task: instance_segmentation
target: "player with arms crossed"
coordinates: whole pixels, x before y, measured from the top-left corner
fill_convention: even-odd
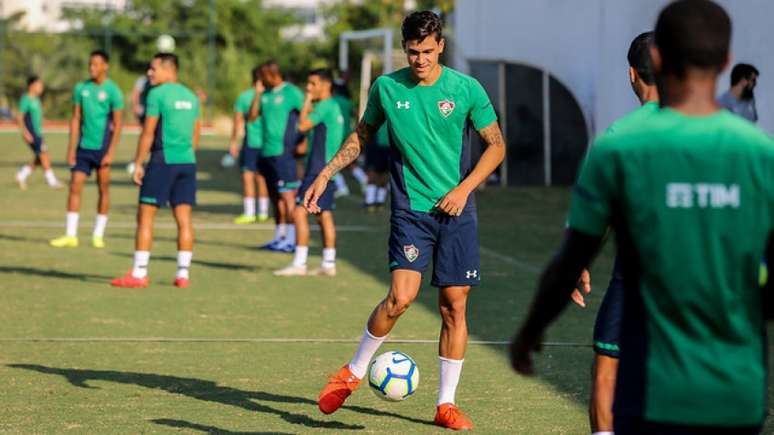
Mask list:
[[[192,207],[195,203],[196,191],[196,163],[195,150],[198,145],[200,132],[200,117],[199,99],[191,90],[177,81],[179,62],[176,55],[169,53],[160,53],[155,55],[151,63],[150,74],[153,87],[147,97],[146,117],[136,154],[133,181],[140,187],[134,259],[132,270],[126,275],[111,282],[114,287],[137,288],[145,287],[149,284],[148,269],[153,231],[153,223],[158,209],[168,203],[171,205],[178,228],[177,274],[174,283],[175,287],[184,288],[189,287],[189,270],[192,258],[193,240]],[[146,168],[142,166],[150,151],[150,159]]]
[[[44,169],[45,178],[50,188],[62,188],[52,169],[48,153],[43,141],[42,132],[42,109],[40,97],[44,89],[43,81],[37,76],[30,76],[27,81],[27,92],[21,97],[19,105],[19,113],[17,117],[17,122],[24,141],[30,146],[34,154],[34,158],[30,164],[26,164],[16,173],[16,180],[19,186],[23,190],[27,188],[26,180],[38,164]]]
[[[774,222],[774,140],[747,121],[719,108],[715,100],[717,78],[730,59],[731,22],[724,9],[709,0],[678,0],[661,11],[655,29],[655,45],[651,52],[662,107],[650,116],[596,139],[580,175],[571,202],[569,228],[562,246],[541,277],[538,291],[526,320],[511,346],[512,365],[519,373],[534,373],[531,355],[538,348],[545,329],[566,306],[577,278],[598,252],[609,226],[613,226],[623,269],[624,289],[619,367],[617,373],[614,409],[615,434],[758,434],[767,412],[765,318],[769,313],[771,284],[762,290],[758,284],[759,262],[764,253],[772,254]]]
[[[107,77],[109,68],[109,56],[105,52],[97,50],[90,54],[89,63],[90,78],[76,85],[73,94],[73,112],[70,124],[70,133],[66,160],[71,167],[71,177],[67,208],[66,227],[66,235],[50,241],[50,245],[57,248],[77,247],[79,243],[77,236],[82,187],[93,170],[97,171],[98,196],[97,215],[91,244],[97,248],[104,248],[104,232],[108,221],[110,171],[115,149],[119,139],[122,125],[123,96],[121,91],[114,82]]]
[[[442,322],[439,344],[440,366],[440,385],[435,424],[452,429],[470,429],[474,425],[455,405],[455,392],[461,373],[467,341],[466,306],[470,287],[479,284],[481,277],[475,200],[472,193],[504,159],[505,147],[494,110],[482,86],[474,79],[438,63],[445,46],[440,18],[428,10],[407,15],[402,26],[403,46],[410,66],[377,79],[371,89],[366,111],[357,128],[306,193],[304,203],[310,212],[319,213],[318,199],[323,195],[332,176],[357,158],[383,123],[387,122],[390,132],[392,155],[392,206],[389,256],[392,284],[387,296],[373,311],[354,357],[332,377],[319,396],[319,409],[326,414],[336,411],[357,387],[366,373],[369,362],[396,322],[418,295],[423,273],[433,263],[432,285],[439,288],[439,306]],[[470,123],[479,132],[487,146],[475,168],[471,168],[468,129]]]
[[[256,93],[256,86],[260,80],[260,72],[258,66],[251,71],[253,87],[239,94],[234,106],[234,123],[229,152],[234,157],[238,156],[241,170],[244,196],[243,201],[243,214],[234,219],[234,224],[248,224],[258,222],[265,222],[268,218],[269,196],[265,178],[259,171],[259,161],[263,140],[263,132],[262,121],[259,117],[253,121],[248,122],[250,107]],[[244,135],[240,151],[237,144],[240,132]],[[258,209],[256,217],[256,187],[257,186]]]

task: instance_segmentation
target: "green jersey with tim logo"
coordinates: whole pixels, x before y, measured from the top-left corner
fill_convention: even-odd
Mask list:
[[[124,105],[122,92],[112,80],[107,79],[99,85],[91,78],[76,85],[73,94],[73,104],[81,108],[80,140],[79,147],[84,149],[93,150],[103,149],[109,145],[113,130],[113,112],[123,110]]]
[[[486,93],[477,80],[447,67],[442,67],[441,75],[433,85],[419,86],[412,77],[410,68],[405,68],[378,78],[372,87],[363,120],[377,130],[387,120],[390,140],[400,156],[392,159],[393,197],[392,204],[394,209],[408,209],[421,212],[430,212],[442,197],[458,185],[471,169],[469,133],[469,126],[479,130],[496,121],[496,114]]]
[[[151,162],[171,164],[190,164],[196,162],[193,144],[195,125],[200,115],[200,105],[198,97],[187,87],[178,83],[166,83],[155,87],[148,94],[146,109],[146,117],[159,117],[151,152]]]
[[[298,117],[303,106],[304,95],[297,87],[287,82],[283,83],[263,93],[260,102],[260,118],[263,124],[263,140],[262,157],[276,157],[291,151],[298,137],[297,128]]]
[[[237,113],[243,113],[245,125],[244,138],[244,143],[248,148],[257,149],[261,149],[263,142],[263,128],[260,116],[250,123],[249,118],[249,113],[251,105],[256,93],[255,88],[250,89],[246,90],[239,95],[234,106],[234,111]]]
[[[615,415],[631,416],[662,423],[716,426],[751,426],[761,424],[766,414],[767,381],[765,328],[758,277],[760,260],[774,228],[774,140],[750,123],[726,111],[699,117],[687,116],[666,107],[599,138],[591,148],[572,198],[569,225],[575,231],[601,237],[612,223],[618,240],[619,256],[628,259],[624,275],[630,292],[625,295]]]

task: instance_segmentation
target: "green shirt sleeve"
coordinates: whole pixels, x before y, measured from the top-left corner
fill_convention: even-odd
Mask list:
[[[473,79],[471,85],[471,91],[470,96],[471,100],[470,113],[470,117],[476,130],[481,130],[497,120],[496,114],[489,98],[481,84],[477,80]]]
[[[236,113],[245,113],[243,101],[245,99],[243,94],[240,94],[235,101],[234,105],[233,110]]]
[[[604,235],[609,225],[612,212],[612,205],[617,195],[617,185],[615,177],[616,169],[616,159],[607,141],[603,138],[593,145],[583,166],[573,193],[571,201],[569,221],[568,226],[572,229],[593,236],[600,236]]]
[[[113,84],[110,88],[111,96],[111,106],[113,111],[119,111],[124,109],[124,104],[122,91],[120,89],[117,85]]]
[[[81,93],[81,84],[79,83],[74,87],[72,101],[74,105],[80,105],[82,104]]]
[[[159,88],[153,88],[149,93],[147,97],[146,104],[146,117],[159,117],[160,115],[161,96],[160,95]]]
[[[293,96],[292,107],[300,112],[302,110],[303,106],[304,96],[303,92],[299,89],[293,85],[292,90],[293,90],[292,94]]]
[[[314,127],[315,126],[324,120],[326,115],[330,110],[330,105],[323,103],[317,103],[309,115],[309,119],[312,123]]]
[[[364,122],[377,130],[384,122],[385,120],[385,113],[381,101],[379,88],[382,78],[378,78],[374,83],[369,93],[367,104],[363,117]]]
[[[29,102],[29,98],[26,94],[20,99],[19,106],[19,112],[23,114],[30,110]]]

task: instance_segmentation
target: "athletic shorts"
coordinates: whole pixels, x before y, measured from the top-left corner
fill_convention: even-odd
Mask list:
[[[46,148],[44,144],[42,136],[32,133],[33,141],[28,144],[31,149],[36,157],[37,157],[42,153],[46,151]]]
[[[335,183],[329,182],[326,189],[319,199],[317,203],[321,210],[322,211],[332,211],[335,209],[334,194],[336,190],[336,186]],[[302,182],[297,195],[297,204],[300,205],[303,203],[304,196],[315,180],[318,174],[307,174]]]
[[[90,176],[93,170],[101,168],[101,162],[105,155],[106,149],[100,149],[96,150],[80,148],[80,146],[76,152],[76,163],[71,169],[71,171],[79,171],[84,173],[88,176]]]
[[[431,285],[436,287],[459,286],[477,286],[480,282],[480,256],[476,214],[475,208],[470,207],[458,218],[439,213],[428,213],[402,209],[393,209],[390,222],[391,230],[389,241],[389,271],[401,269],[411,270],[424,273],[430,264],[434,264]]]
[[[617,435],[756,435],[761,433],[762,426],[742,427],[699,426],[662,423],[646,421],[638,417],[616,416],[614,420],[614,433]]]
[[[147,165],[140,190],[139,200],[140,204],[149,204],[164,207],[167,203],[174,207],[182,204],[195,205],[197,185],[196,180],[196,164],[175,164],[155,163],[151,162]]]
[[[282,155],[273,157],[261,157],[259,160],[259,171],[265,177],[268,188],[280,193],[294,190],[298,188],[300,184],[298,180],[296,162],[292,155]]]
[[[390,148],[376,145],[366,147],[366,168],[367,170],[379,173],[385,173],[389,171]]]
[[[239,156],[239,161],[240,167],[243,172],[252,172],[254,173],[259,172],[259,164],[261,149],[259,148],[251,148],[247,146],[242,146]]]
[[[624,294],[624,287],[623,268],[619,257],[616,257],[614,267],[608,287],[598,311],[594,327],[593,336],[593,345],[594,351],[598,354],[614,358],[619,358],[620,351],[619,344],[621,332],[623,312]]]

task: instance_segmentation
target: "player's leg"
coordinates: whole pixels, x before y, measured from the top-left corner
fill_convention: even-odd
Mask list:
[[[243,213],[233,220],[235,224],[248,224],[256,222],[255,208],[256,204],[254,178],[257,171],[257,155],[259,150],[250,148],[246,145],[243,145],[240,151],[239,158],[243,191]]]
[[[66,231],[65,235],[51,240],[50,245],[57,248],[68,247],[78,247],[78,242],[77,234],[79,219],[79,212],[81,204],[81,196],[84,185],[90,172],[85,172],[82,170],[74,168],[71,172],[67,204],[66,227]]]
[[[50,158],[47,151],[43,151],[36,157],[36,162],[39,162],[44,171],[44,175],[46,179],[48,186],[54,188],[61,188],[62,186],[58,179],[56,177],[54,173],[51,165]]]
[[[292,263],[288,266],[274,272],[274,276],[305,276],[307,273],[307,262],[309,246],[310,232],[308,221],[308,213],[304,207],[295,205],[292,216],[296,231],[296,247]]]
[[[279,192],[280,213],[282,214],[282,220],[285,224],[285,233],[277,247],[277,251],[288,252],[293,252],[296,242],[296,228],[293,216],[293,210],[295,209],[296,195],[296,190],[284,189]]]
[[[595,353],[592,371],[593,378],[589,410],[589,414],[592,433],[597,434],[613,434],[613,415],[612,410],[618,366],[618,359]]]
[[[109,203],[110,199],[109,190],[111,167],[109,164],[98,168],[97,173],[98,197],[97,215],[96,217],[92,240],[92,243],[95,248],[104,248],[104,234],[108,219]]]
[[[115,287],[130,288],[143,288],[148,286],[149,282],[148,269],[153,236],[153,223],[158,210],[158,206],[154,204],[140,203],[138,207],[137,216],[137,224],[135,238],[135,248],[131,270],[125,275],[111,281],[111,285]]]
[[[375,211],[376,197],[378,188],[377,185],[377,174],[372,170],[367,171],[368,178],[368,182],[365,189],[364,202],[364,206],[370,211]]]
[[[325,210],[317,217],[319,226],[320,226],[323,239],[322,261],[320,266],[313,274],[320,276],[336,276],[336,232],[334,219],[332,210]]]
[[[268,220],[269,216],[269,194],[266,179],[260,172],[255,172],[255,183],[257,187],[257,203],[258,207],[257,214],[257,220],[260,222],[264,222]]]
[[[179,204],[173,207],[174,215],[178,227],[177,254],[177,269],[175,281],[175,286],[181,288],[188,288],[190,277],[189,271],[192,260],[194,237],[192,218],[192,208],[191,204]]]
[[[386,202],[387,194],[387,188],[389,179],[389,175],[387,171],[378,173],[378,178],[376,196],[376,204],[378,208],[384,207]]]

